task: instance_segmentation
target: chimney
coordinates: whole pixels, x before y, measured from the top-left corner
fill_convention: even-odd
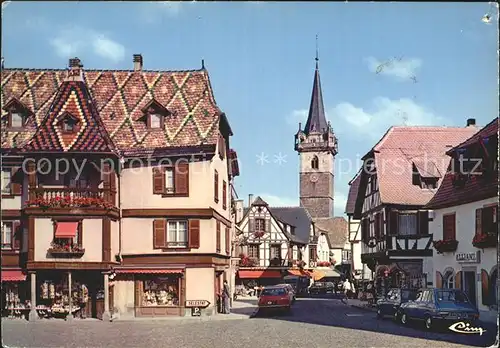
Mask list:
[[[471,126],[475,126],[476,124],[476,119],[474,118],[471,118],[467,119],[467,127]]]
[[[143,58],[141,54],[135,54],[133,55],[134,71],[142,71],[143,67]]]
[[[242,220],[243,216],[243,209],[244,201],[242,200],[235,200],[235,211],[236,209],[235,217],[236,223],[238,223]]]
[[[83,81],[83,76],[82,71],[83,65],[80,60],[80,59],[76,57],[74,58],[70,58],[69,61],[69,68],[68,75],[66,79],[66,81]]]
[[[79,68],[83,67],[79,58],[75,57],[76,58],[70,58],[69,61],[69,67],[70,69],[75,68]]]
[[[253,194],[249,194],[248,199],[249,197],[248,206],[249,208],[252,204],[254,200],[254,198]]]

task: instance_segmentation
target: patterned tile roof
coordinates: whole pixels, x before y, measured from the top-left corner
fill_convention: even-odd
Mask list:
[[[361,178],[361,173],[362,169],[360,169],[355,176],[349,183],[349,191],[345,209],[345,214],[350,215],[354,214],[355,206],[360,184]]]
[[[446,172],[449,161],[446,151],[467,139],[479,130],[475,127],[391,127],[389,130],[366,157],[374,156],[380,195],[382,203],[387,204],[414,205],[426,205],[435,193],[436,189],[424,189],[412,184],[413,165],[418,166],[417,170],[441,177],[438,182],[439,186]],[[357,196],[362,200],[361,194]],[[362,180],[365,187],[366,182]],[[360,191],[364,191],[364,186]]]
[[[99,115],[110,138],[118,150],[136,150],[217,144],[219,122],[223,115],[215,102],[207,71],[202,69],[189,71],[167,71],[83,70],[83,79],[90,93],[92,104]],[[35,133],[54,106],[54,102],[62,84],[68,74],[68,70],[2,69],[1,100],[3,106],[15,97],[33,113],[28,119],[25,129],[21,131],[3,130],[1,140],[2,148],[15,148],[23,146]],[[171,113],[163,129],[148,129],[143,119],[143,108],[154,99]],[[2,119],[6,115],[6,111],[2,109]],[[82,134],[84,138],[89,134]]]

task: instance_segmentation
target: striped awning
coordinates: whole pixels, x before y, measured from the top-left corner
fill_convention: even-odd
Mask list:
[[[184,273],[182,269],[152,269],[143,268],[139,269],[116,269],[114,270],[116,274],[180,274]]]
[[[23,271],[19,270],[2,270],[1,275],[1,281],[4,282],[8,282],[25,281],[26,279],[26,275],[21,272]]]

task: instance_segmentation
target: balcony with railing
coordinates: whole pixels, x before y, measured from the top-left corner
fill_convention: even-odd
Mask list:
[[[87,208],[110,209],[116,206],[113,197],[114,193],[109,189],[103,189],[99,188],[95,189],[87,188],[52,188],[34,188],[29,191],[29,198],[26,202],[26,207],[36,207],[44,210],[56,208]]]

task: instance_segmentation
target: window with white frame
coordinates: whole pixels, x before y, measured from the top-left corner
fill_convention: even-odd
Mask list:
[[[24,126],[24,116],[22,113],[15,111],[14,110],[11,114],[11,127],[16,128],[20,128]]]
[[[187,237],[188,230],[187,221],[177,221],[169,220],[167,227],[167,242],[169,247],[187,247]]]
[[[166,192],[169,193],[173,193],[175,192],[174,175],[174,168],[172,167],[166,168],[165,173]]]
[[[162,116],[158,114],[150,114],[150,128],[161,128],[161,118]]]
[[[2,169],[1,186],[2,194],[10,194],[11,192],[11,176],[12,178],[11,170],[9,169]]]
[[[455,288],[455,276],[453,271],[449,271],[445,273],[444,280],[444,287],[448,289],[452,289]]]
[[[417,233],[417,214],[415,213],[402,213],[398,214],[398,230],[400,235],[416,235]]]
[[[1,248],[4,249],[12,249],[13,245],[13,224],[10,222],[2,222],[1,229],[1,237],[2,243]]]

